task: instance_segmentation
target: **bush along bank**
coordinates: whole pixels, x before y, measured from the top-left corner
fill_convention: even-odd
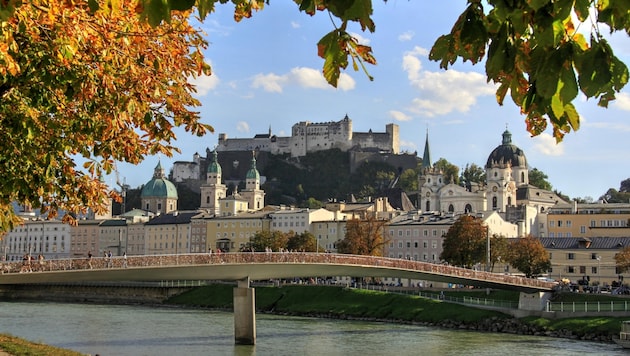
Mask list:
[[[500,312],[480,309],[408,295],[325,286],[307,286],[287,285],[279,287],[256,287],[256,306],[258,312],[280,315],[400,323],[443,328],[487,332],[556,337],[599,342],[612,342],[613,337],[618,335],[621,323],[625,318],[604,317],[600,318],[575,318],[555,320],[540,318],[526,318],[518,319]],[[233,285],[212,285],[196,288],[168,299],[165,304],[227,310],[232,310]]]

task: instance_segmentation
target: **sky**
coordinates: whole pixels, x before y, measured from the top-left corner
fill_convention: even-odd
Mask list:
[[[401,151],[422,153],[427,132],[433,161],[443,158],[462,169],[468,164],[484,166],[491,151],[500,144],[506,127],[512,134],[512,143],[524,150],[530,169],[536,168],[546,174],[553,189],[571,197],[600,197],[610,188],[619,189],[620,182],[630,177],[630,168],[625,161],[630,149],[630,88],[625,88],[607,109],[598,107],[596,100],[580,97],[574,102],[582,118],[580,129],[567,135],[558,145],[549,130],[534,138],[526,131],[525,118],[507,95],[504,106],[497,105],[494,85],[486,83],[483,63],[473,65],[459,61],[446,71],[427,58],[430,48],[440,35],[447,34],[467,4],[464,0],[444,2],[396,0],[373,0],[376,32],[362,32],[357,24],[347,28],[364,44],[371,46],[377,61],[377,66],[367,65],[372,81],[361,71],[356,72],[350,67],[342,74],[337,89],[328,85],[321,74],[323,60],[317,56],[317,42],[335,26],[327,14],[321,12],[312,17],[298,11],[297,5],[289,1],[274,1],[248,19],[235,23],[232,5],[221,5],[199,25],[210,44],[205,54],[214,75],[196,79],[202,121],[214,127],[215,132],[199,138],[177,128],[175,145],[182,151],[172,157],[149,156],[138,167],[122,163],[118,165],[121,178],[134,189],[149,181],[158,162],[169,172],[174,161],[191,161],[195,151],[205,156],[206,147],[212,149],[217,145],[219,132],[231,138],[251,138],[270,129],[274,135],[290,136],[292,124],[302,121],[319,122],[340,121],[346,114],[351,119],[355,132],[384,132],[388,123],[399,124]],[[610,38],[615,54],[630,66],[630,38],[623,33]],[[115,186],[115,178],[107,177],[111,186]]]

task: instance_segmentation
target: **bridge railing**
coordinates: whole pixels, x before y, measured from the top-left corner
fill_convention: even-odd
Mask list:
[[[630,303],[627,301],[603,301],[601,302],[547,302],[546,311],[551,312],[613,312],[617,311],[622,312],[626,312],[630,311]]]
[[[390,268],[418,271],[430,274],[443,275],[468,279],[485,281],[547,289],[553,288],[554,283],[541,280],[474,270],[447,265],[427,262],[381,257],[325,253],[283,252],[244,252],[240,253],[204,253],[182,254],[126,256],[79,258],[52,260],[31,260],[20,262],[3,263],[2,268],[3,273],[21,272],[60,271],[88,269],[127,268],[187,265],[220,264],[265,263],[298,263],[355,265]]]

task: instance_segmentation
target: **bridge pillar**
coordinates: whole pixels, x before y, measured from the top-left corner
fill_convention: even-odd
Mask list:
[[[518,309],[522,310],[537,311],[544,311],[548,300],[551,298],[552,294],[551,292],[544,292],[528,293],[520,292]]]
[[[239,280],[237,286],[233,290],[234,320],[234,326],[235,344],[248,345],[255,345],[256,337],[255,312],[255,289],[250,287],[249,278],[244,279],[246,280]]]

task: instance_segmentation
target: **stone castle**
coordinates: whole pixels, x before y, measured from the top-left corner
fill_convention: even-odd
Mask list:
[[[251,157],[251,152],[255,150],[259,169],[263,169],[266,164],[268,154],[279,155],[286,154],[293,158],[304,157],[307,153],[337,148],[350,153],[351,167],[356,166],[351,162],[378,161],[386,161],[395,167],[414,168],[416,164],[416,153],[400,155],[399,136],[399,126],[393,123],[387,124],[385,132],[352,132],[352,121],[347,115],[341,120],[336,122],[314,123],[306,121],[293,124],[291,137],[279,137],[272,134],[271,129],[265,134],[258,134],[251,138],[230,138],[224,133],[219,133],[218,144],[215,150],[220,153],[219,158],[224,169],[224,178],[228,181],[237,181],[243,177],[249,166],[240,162],[248,162]],[[207,148],[205,159],[195,152],[192,162],[182,161],[174,162],[171,179],[176,182],[195,180],[204,180],[207,167],[211,160],[212,151]]]
[[[343,151],[358,150],[376,150],[393,154],[399,154],[399,127],[395,124],[386,124],[386,132],[380,133],[369,131],[365,133],[352,131],[352,120],[346,115],[343,119],[337,122],[312,123],[307,121],[303,121],[293,125],[291,137],[279,137],[272,135],[271,128],[267,134],[257,135],[253,138],[241,139],[236,138],[230,139],[223,133],[219,134],[217,151],[265,151],[275,155],[282,154],[289,154],[293,157],[301,157],[311,152],[337,148]]]

